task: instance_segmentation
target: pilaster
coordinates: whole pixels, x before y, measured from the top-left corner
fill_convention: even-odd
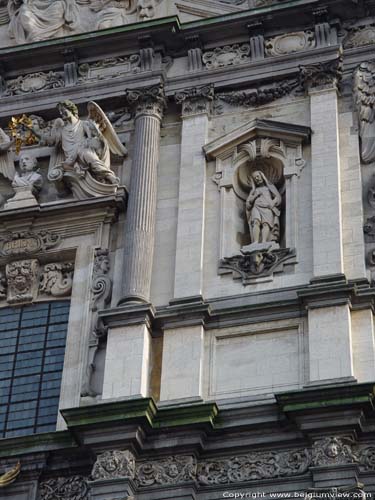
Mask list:
[[[213,86],[208,86],[186,89],[175,94],[175,101],[182,106],[182,127],[180,173],[177,237],[174,296],[178,298],[201,295],[203,290],[203,255],[206,181],[206,163],[203,148],[207,141],[208,134],[209,114],[213,98]]]

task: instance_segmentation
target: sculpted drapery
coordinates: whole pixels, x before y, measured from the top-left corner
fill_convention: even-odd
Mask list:
[[[66,35],[79,31],[80,27],[79,20],[79,10],[74,0],[9,0],[8,9],[10,18],[9,31],[9,35],[18,43],[23,43],[39,41]]]

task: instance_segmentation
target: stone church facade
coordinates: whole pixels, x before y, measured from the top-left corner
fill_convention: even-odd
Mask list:
[[[2,500],[216,500],[224,498],[371,498],[375,491],[375,334],[374,330],[375,218],[375,4],[373,0],[9,0],[0,6],[0,494]]]

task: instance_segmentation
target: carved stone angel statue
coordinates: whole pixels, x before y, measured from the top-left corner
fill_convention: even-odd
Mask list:
[[[79,16],[79,10],[74,0],[8,0],[8,10],[10,19],[9,30],[9,35],[18,43],[24,43],[44,40],[74,33],[80,31]]]
[[[361,141],[361,155],[363,163],[370,163],[375,161],[375,80],[375,62],[366,62],[361,64],[355,73],[354,80],[354,91],[355,99],[358,111],[359,124],[360,128],[359,130]]]
[[[110,151],[119,156],[125,156],[127,152],[126,148],[121,142],[109,121],[100,107],[94,102],[88,102],[88,119],[83,120],[79,118],[77,106],[72,102],[68,100],[59,103],[57,107],[61,117],[56,119],[52,128],[46,131],[31,127],[32,132],[44,143],[56,146],[55,164],[50,167],[49,177],[51,180],[51,171],[66,172],[74,172],[76,176],[84,178],[88,172],[97,182],[105,184],[118,185],[119,180],[111,169]]]
[[[250,232],[251,242],[257,244],[272,242],[279,243],[280,233],[280,227],[279,220],[280,212],[279,208],[281,204],[282,200],[281,196],[276,187],[269,181],[262,171],[257,170],[252,173],[250,178],[251,184],[251,189],[248,197],[246,201],[246,214]]]

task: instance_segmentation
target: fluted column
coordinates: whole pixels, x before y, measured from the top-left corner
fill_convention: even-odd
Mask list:
[[[125,236],[123,274],[124,278],[122,296],[118,304],[134,301],[148,302],[150,298],[150,291],[155,233],[156,200],[157,182],[157,167],[159,159],[160,133],[160,127],[165,101],[163,84],[155,87],[134,91],[126,91],[127,102],[136,106],[135,129],[135,144],[133,159]]]

